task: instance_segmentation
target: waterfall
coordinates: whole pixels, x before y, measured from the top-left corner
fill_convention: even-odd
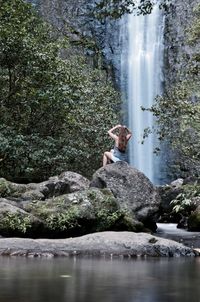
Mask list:
[[[155,145],[155,139],[152,134],[145,140],[144,144],[141,144],[144,129],[153,125],[154,121],[152,113],[141,110],[141,106],[147,108],[151,107],[156,96],[162,93],[162,73],[163,51],[163,35],[164,19],[158,4],[156,4],[151,14],[143,16],[144,15],[137,16],[133,14],[127,15],[122,19],[121,38],[123,35],[123,42],[121,62],[121,79],[122,87],[125,97],[128,101],[127,109],[128,113],[128,126],[133,132],[133,137],[130,141],[129,146],[129,163],[144,173],[152,182],[157,183],[159,176],[159,159],[153,152]]]

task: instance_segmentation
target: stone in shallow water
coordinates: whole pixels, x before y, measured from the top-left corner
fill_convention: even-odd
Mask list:
[[[81,237],[64,239],[58,239],[54,240],[50,239],[39,239],[35,240],[31,239],[11,238],[4,238],[0,239],[0,255],[12,255],[40,257],[48,255],[55,256],[82,256],[86,255],[99,256],[113,256],[134,257],[138,256],[143,257],[149,256],[154,257],[173,257],[188,256],[192,257],[200,255],[198,251],[192,249],[174,241],[157,237],[144,233],[122,232],[103,232],[86,235]]]

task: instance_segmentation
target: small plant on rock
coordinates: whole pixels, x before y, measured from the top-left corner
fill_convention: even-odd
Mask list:
[[[0,229],[4,231],[14,231],[19,232],[25,234],[27,230],[27,229],[31,227],[31,221],[29,216],[25,216],[19,212],[14,213],[6,212],[5,212],[0,222]]]
[[[178,213],[179,213],[186,216],[190,215],[192,211],[196,208],[196,205],[194,201],[193,200],[194,197],[200,197],[200,186],[198,185],[185,185],[184,188],[183,192],[180,193],[176,198],[177,199],[172,200],[170,204],[173,206],[173,212]]]

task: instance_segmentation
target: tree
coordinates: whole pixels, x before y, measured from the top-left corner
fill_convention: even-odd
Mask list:
[[[99,0],[101,1],[97,1],[96,5],[94,8],[93,12],[95,16],[99,19],[103,19],[107,17],[115,19],[121,18],[124,14],[128,13],[132,13],[134,10],[138,15],[141,14],[150,14],[153,8],[153,5],[157,2],[154,0],[142,0],[138,1],[134,0]],[[167,9],[170,4],[171,6],[171,0],[163,0],[161,1],[160,2],[160,8]]]
[[[175,150],[177,155],[176,157],[180,166],[192,166],[191,170],[198,176],[200,176],[200,97],[199,67],[200,61],[200,52],[198,47],[200,40],[200,5],[198,5],[194,11],[195,17],[192,24],[186,33],[188,38],[187,40],[194,50],[193,55],[189,58],[185,58],[187,68],[181,70],[179,75],[180,81],[170,89],[162,96],[158,97],[155,103],[150,110],[156,117],[157,125],[154,130],[157,134],[160,140],[167,140],[173,150]]]
[[[16,0],[6,1],[0,0],[0,122],[0,168],[1,176],[11,179],[40,180],[64,170],[74,170],[89,176],[101,164],[101,154],[108,145],[109,141],[105,137],[106,130],[118,120],[117,112],[119,99],[118,95],[112,87],[111,83],[107,82],[101,70],[91,70],[80,55],[70,55],[69,45],[66,39],[59,39],[55,30],[37,15],[31,5],[26,3],[22,0]]]

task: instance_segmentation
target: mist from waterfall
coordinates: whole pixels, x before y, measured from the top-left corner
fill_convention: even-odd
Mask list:
[[[133,137],[130,141],[129,148],[129,163],[141,171],[154,183],[159,183],[159,158],[153,152],[155,145],[155,139],[152,134],[145,140],[144,144],[141,144],[144,129],[148,127],[152,127],[154,120],[152,113],[146,111],[142,111],[141,107],[147,108],[151,107],[156,96],[162,93],[162,88],[163,38],[164,18],[158,4],[156,4],[151,14],[138,16],[131,14],[125,16],[122,21],[121,32],[121,36],[123,36],[123,42],[121,62],[121,76],[122,90],[124,94],[124,98],[128,100],[127,111],[128,126],[133,132]]]

